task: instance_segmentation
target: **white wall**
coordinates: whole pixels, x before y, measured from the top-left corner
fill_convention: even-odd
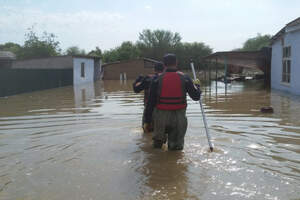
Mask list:
[[[284,46],[291,46],[291,78],[290,83],[289,85],[283,84],[282,83],[282,49],[283,47],[279,38],[272,46],[271,73],[271,87],[275,89],[286,91],[295,94],[300,95],[300,78],[299,80],[300,72],[300,31],[298,30],[299,31],[289,32],[284,35]]]
[[[91,82],[95,81],[94,80],[94,59],[90,58],[73,58],[73,84],[75,85]],[[81,77],[81,63],[86,63],[84,64],[85,68],[85,77]]]
[[[280,89],[281,85],[282,69],[282,48],[281,41],[279,40],[277,40],[272,46],[271,67],[271,87],[275,89]]]

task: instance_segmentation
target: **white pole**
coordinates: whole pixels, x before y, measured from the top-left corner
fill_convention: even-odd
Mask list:
[[[193,74],[194,80],[196,79],[196,75],[193,62],[191,62],[191,66]]]
[[[210,136],[208,127],[205,114],[204,111],[204,109],[202,104],[201,97],[199,101],[199,102],[202,114],[204,124],[206,132],[206,134],[208,141],[209,146],[211,151],[213,151],[213,146],[211,142],[211,138]],[[195,81],[197,77],[196,76],[196,75],[193,62],[191,62],[191,66],[194,78]]]

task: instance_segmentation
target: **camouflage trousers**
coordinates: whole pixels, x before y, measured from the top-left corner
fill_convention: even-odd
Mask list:
[[[168,149],[171,150],[182,150],[184,146],[184,138],[186,133],[187,127],[186,109],[174,110],[160,110],[155,108],[153,112],[154,131],[153,134],[153,143],[154,147],[159,148],[163,145],[161,144],[168,142]]]

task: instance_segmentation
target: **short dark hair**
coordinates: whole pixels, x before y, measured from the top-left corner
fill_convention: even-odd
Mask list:
[[[177,59],[175,54],[169,53],[167,54],[163,57],[163,61],[165,66],[172,66],[177,64]]]
[[[162,72],[164,69],[163,63],[161,62],[157,62],[156,64],[155,62],[154,71],[157,72]]]

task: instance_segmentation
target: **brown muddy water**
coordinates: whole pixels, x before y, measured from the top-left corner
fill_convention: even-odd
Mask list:
[[[140,127],[143,107],[143,94],[134,94],[131,89],[131,82],[123,83],[119,81],[107,81],[75,87],[66,87],[18,95],[0,99],[0,199],[49,199],[53,200],[66,199],[103,199],[107,200],[124,199],[215,199],[264,199],[277,200],[282,199],[295,200],[300,198],[300,97],[288,95],[273,91],[271,93],[262,89],[260,83],[235,83],[228,86],[226,94],[222,83],[204,88],[203,101],[212,138],[216,151],[209,154],[199,103],[189,100],[187,114],[189,123],[184,152],[168,152],[165,148],[157,151],[151,147],[151,136],[143,134]],[[259,111],[262,106],[274,106],[274,114],[264,114]]]

